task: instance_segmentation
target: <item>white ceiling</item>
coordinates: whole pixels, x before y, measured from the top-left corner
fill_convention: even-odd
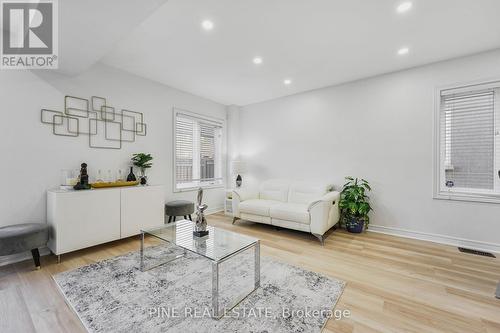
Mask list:
[[[72,75],[80,73],[86,70],[112,50],[116,42],[129,35],[135,27],[152,14],[160,5],[164,4],[167,0],[88,0],[65,0],[59,2],[59,45],[59,72]]]
[[[135,1],[138,16],[131,20],[131,5],[121,17],[119,12],[108,17],[110,23],[127,22],[126,36],[111,36],[118,41],[101,61],[107,64],[188,92],[226,104],[245,105],[282,96],[447,59],[493,49],[500,47],[500,0],[413,0],[413,9],[403,15],[395,13],[398,0],[171,0],[160,6],[161,0]],[[212,31],[204,31],[200,24],[203,19],[211,19],[216,24]],[[397,56],[397,50],[404,46],[411,48],[407,56]],[[263,57],[263,63],[257,66],[251,60],[257,55]],[[283,84],[284,78],[291,78],[293,82],[289,87]],[[152,7],[156,9],[148,18],[143,17]],[[102,31],[97,38],[106,38],[107,31]],[[89,25],[100,24],[94,20],[90,16]],[[146,11],[139,4],[149,3]],[[65,56],[77,57],[76,51]],[[130,27],[138,23],[134,30]],[[121,0],[120,4],[130,2]]]

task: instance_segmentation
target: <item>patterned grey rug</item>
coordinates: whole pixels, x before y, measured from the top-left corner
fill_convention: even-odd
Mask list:
[[[138,270],[139,252],[128,254],[55,275],[54,279],[68,302],[77,314],[89,332],[278,332],[320,332],[329,317],[333,317],[333,310],[345,286],[344,282],[264,257],[261,258],[261,286],[222,319],[217,320],[210,317],[211,292],[211,262],[202,257],[188,252],[187,256],[145,272]],[[221,306],[226,306],[245,290],[253,290],[253,252],[250,250],[223,263],[220,269]],[[179,248],[159,246],[147,249],[149,259],[160,258],[164,254],[183,253]]]

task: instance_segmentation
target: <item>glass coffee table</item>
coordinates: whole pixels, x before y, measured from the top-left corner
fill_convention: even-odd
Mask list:
[[[194,222],[186,220],[181,220],[155,229],[141,230],[140,264],[140,268],[143,272],[183,257],[187,250],[191,252],[204,257],[211,261],[212,271],[212,309],[214,318],[221,318],[225,311],[229,311],[237,305],[260,286],[260,240],[240,234],[214,227],[208,225],[209,235],[202,237],[197,237],[193,235]],[[240,296],[228,307],[222,312],[219,306],[219,265],[223,262],[251,248],[254,248],[254,285],[253,290]],[[159,264],[147,267],[144,259],[144,239],[146,235],[151,236],[184,249],[184,254],[174,256],[166,258]]]

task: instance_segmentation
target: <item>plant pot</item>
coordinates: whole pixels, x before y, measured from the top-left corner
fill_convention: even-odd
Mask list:
[[[361,219],[353,218],[346,224],[346,230],[351,233],[359,233],[363,232],[365,224],[365,221]]]

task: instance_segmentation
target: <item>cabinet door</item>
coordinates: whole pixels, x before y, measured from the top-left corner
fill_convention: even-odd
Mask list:
[[[143,187],[123,188],[121,191],[121,238],[123,238],[139,234],[141,229],[147,229],[162,226],[165,220],[164,213],[164,190],[162,186],[145,186]]]
[[[55,205],[53,214],[57,230],[57,252],[64,253],[80,249],[115,240],[120,238],[120,192],[116,190],[91,190],[89,191],[84,191],[64,193],[58,193],[53,203]]]

